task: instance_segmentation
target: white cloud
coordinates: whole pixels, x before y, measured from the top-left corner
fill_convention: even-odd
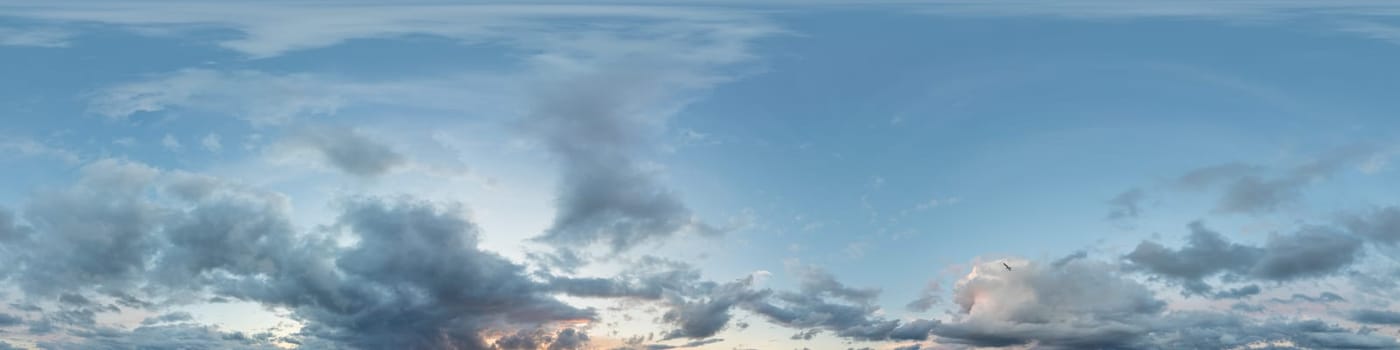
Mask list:
[[[55,158],[70,164],[75,164],[81,161],[81,157],[75,152],[65,149],[44,144],[31,139],[19,138],[0,138],[0,153],[16,154],[22,156]]]
[[[211,152],[217,153],[222,150],[222,145],[220,136],[218,134],[210,133],[201,139],[201,145],[207,150]]]
[[[176,137],[171,134],[166,134],[161,141],[162,146],[169,150],[174,151],[178,151],[182,148],[182,144],[180,142]]]

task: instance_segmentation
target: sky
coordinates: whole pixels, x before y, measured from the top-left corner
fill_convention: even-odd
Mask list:
[[[928,0],[890,1],[636,1],[612,2],[61,2],[0,2],[0,294],[0,350],[17,349],[902,349],[1398,349],[1400,343],[1400,177],[1390,160],[1399,155],[1400,3],[1386,1]]]

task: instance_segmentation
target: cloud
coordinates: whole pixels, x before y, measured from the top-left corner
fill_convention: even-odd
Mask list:
[[[298,337],[338,348],[381,348],[388,345],[427,348],[488,349],[483,333],[594,319],[593,310],[575,308],[551,297],[549,287],[525,276],[524,267],[477,248],[478,230],[457,205],[440,205],[408,198],[354,198],[343,201],[341,217],[322,234],[300,233],[289,223],[287,198],[279,194],[246,188],[234,183],[183,173],[168,173],[137,163],[104,159],[82,168],[83,176],[73,187],[35,194],[23,214],[33,226],[33,239],[1,242],[8,253],[19,252],[12,278],[30,299],[57,298],[60,308],[31,325],[31,332],[49,332],[54,329],[107,334],[96,320],[98,314],[120,310],[113,302],[146,307],[145,297],[176,304],[200,301],[208,294],[284,308],[305,325]],[[127,348],[166,343],[176,348],[259,348],[262,342],[205,343],[222,337],[194,327],[148,326],[133,331],[83,339],[81,343],[57,344],[55,348]],[[583,341],[583,334],[557,335],[576,343]],[[349,245],[332,244],[331,236],[349,238]],[[172,314],[151,321],[174,321],[184,317]],[[158,197],[159,192],[175,194],[170,198]],[[174,191],[160,191],[156,188],[182,188]]]
[[[17,222],[14,213],[8,209],[0,206],[0,243],[27,239],[29,234],[28,229]]]
[[[1316,297],[1314,297],[1302,294],[1293,294],[1288,300],[1273,298],[1270,301],[1277,303],[1292,303],[1297,302],[1320,303],[1342,302],[1346,300],[1339,295],[1331,292],[1322,292]]]
[[[1372,21],[1350,19],[1341,21],[1337,24],[1337,28],[1342,31],[1359,34],[1375,39],[1386,41],[1391,43],[1400,44],[1400,27]]]
[[[1262,253],[1259,248],[1230,243],[1220,233],[1207,229],[1202,222],[1194,222],[1189,225],[1191,231],[1186,245],[1174,251],[1154,242],[1144,241],[1124,257],[1132,267],[1142,269],[1160,277],[1177,280],[1181,282],[1189,293],[1203,293],[1211,289],[1202,279],[1223,272],[1246,274],[1248,268]]]
[[[1351,166],[1360,166],[1375,159],[1379,152],[1375,148],[1363,145],[1338,148],[1312,156],[1294,167],[1275,172],[1263,167],[1236,162],[1205,167],[1193,170],[1178,178],[1176,182],[1178,188],[1197,190],[1217,188],[1221,191],[1215,208],[1217,212],[1255,214],[1273,212],[1283,206],[1297,201],[1301,195],[1301,191],[1311,183],[1328,178]]]
[[[822,270],[811,267],[800,267],[798,271],[800,279],[799,290],[795,292],[778,292],[767,298],[746,304],[746,309],[763,316],[773,323],[792,328],[829,330],[838,336],[858,340],[876,341],[893,339],[898,340],[926,340],[931,329],[937,321],[921,320],[907,322],[885,319],[876,315],[880,308],[873,303],[879,293],[879,289],[865,289],[849,287],[835,280],[833,276]]]
[[[537,240],[566,249],[602,244],[617,253],[643,243],[655,242],[682,232],[714,233],[718,230],[700,222],[680,198],[662,184],[656,171],[649,168],[643,159],[669,118],[707,88],[728,79],[719,68],[746,60],[746,42],[772,32],[752,25],[738,31],[706,23],[682,27],[638,28],[637,37],[660,36],[695,38],[676,42],[644,42],[603,32],[594,39],[629,48],[626,52],[588,52],[582,56],[571,47],[534,61],[536,72],[547,76],[532,88],[527,112],[521,123],[524,130],[538,138],[560,163],[561,174],[555,221]],[[683,54],[671,45],[686,45],[700,54]],[[712,56],[714,49],[724,52]]]
[[[927,311],[937,304],[941,302],[941,285],[935,281],[930,281],[920,293],[918,298],[906,305],[906,309],[917,312],[922,312]]]
[[[1400,207],[1388,206],[1386,207],[1376,208],[1360,214],[1349,215],[1342,220],[1345,227],[1355,234],[1365,237],[1370,241],[1383,246],[1393,246],[1400,241]]]
[[[679,294],[668,295],[666,302],[670,308],[662,316],[663,321],[673,324],[677,327],[665,335],[663,339],[686,338],[699,339],[713,336],[725,327],[732,316],[731,310],[736,306],[745,304],[768,297],[769,291],[756,291],[749,288],[752,284],[752,276],[708,289],[698,296],[687,297]]]
[[[211,133],[201,139],[201,145],[207,150],[211,152],[217,153],[221,151],[223,147],[222,145],[220,135]]]
[[[153,317],[149,317],[141,321],[141,324],[146,326],[165,323],[172,323],[193,320],[193,316],[187,312],[172,312]]]
[[[307,74],[275,75],[246,70],[226,72],[204,69],[185,69],[172,73],[152,76],[147,80],[111,86],[98,91],[89,98],[88,111],[111,119],[125,119],[137,114],[179,109],[208,113],[227,114],[250,122],[255,125],[269,125],[285,123],[299,116],[327,115],[336,112],[345,102],[335,89],[338,85],[324,79]]]
[[[1346,233],[1325,227],[1313,226],[1304,227],[1291,234],[1271,235],[1264,246],[1257,247],[1231,243],[1218,233],[1207,229],[1201,222],[1194,222],[1189,225],[1191,232],[1186,245],[1174,251],[1157,243],[1148,241],[1141,242],[1133,251],[1123,256],[1129,268],[1147,272],[1154,276],[1177,282],[1183,286],[1186,294],[1206,294],[1212,289],[1203,279],[1217,275],[1281,282],[1300,279],[1330,276],[1355,263],[1363,253],[1362,240]]]
[[[1289,235],[1272,235],[1264,247],[1264,253],[1251,269],[1250,275],[1266,280],[1283,281],[1313,277],[1321,277],[1333,274],[1357,261],[1363,252],[1361,239],[1332,229],[1320,227],[1307,227]]]
[[[1247,298],[1261,293],[1261,288],[1257,285],[1252,284],[1243,287],[1230,289],[1223,291],[1217,292],[1211,297],[1218,299],[1238,299]]]
[[[1076,347],[1095,348],[1124,348],[1149,330],[1138,319],[1159,314],[1166,306],[1146,287],[1116,274],[1111,265],[1083,260],[1076,260],[1058,267],[1019,263],[1016,269],[1007,271],[992,261],[975,266],[972,272],[954,287],[954,302],[961,307],[962,319],[934,328],[933,333],[950,342],[989,347],[1025,344],[1035,342],[1050,348]]]
[[[150,233],[157,228],[165,212],[162,208],[142,199],[141,192],[156,180],[159,171],[143,164],[112,160],[102,160],[83,167],[81,180],[71,188],[41,192],[30,198],[25,208],[25,217],[34,231],[30,240],[16,243],[10,251],[24,262],[22,269],[13,272],[23,290],[34,295],[55,295],[59,292],[99,286],[117,290],[133,289],[132,281],[142,275],[150,257],[156,252],[156,243]]]
[[[1133,218],[1137,218],[1141,211],[1141,203],[1145,198],[1146,194],[1142,189],[1134,188],[1121,193],[1109,200],[1111,210],[1107,217],[1111,220]]]
[[[580,350],[585,349],[590,339],[586,333],[572,328],[565,328],[552,333],[545,329],[523,329],[517,332],[498,339],[494,344],[494,349],[505,350],[537,350],[541,349],[554,350]]]
[[[1290,342],[1302,348],[1392,348],[1400,345],[1392,338],[1372,333],[1352,331],[1315,320],[1274,320],[1257,321],[1230,314],[1189,311],[1169,311],[1149,288],[1127,277],[1113,264],[1084,260],[1077,260],[1063,265],[1044,265],[1031,262],[1019,264],[1017,269],[1007,272],[994,262],[980,263],[955,288],[956,302],[963,307],[958,319],[932,328],[940,344],[960,344],[977,347],[1032,346],[1047,349],[1108,348],[1231,348],[1270,342]]]
[[[41,342],[40,347],[46,349],[177,349],[217,349],[254,350],[272,350],[280,348],[273,345],[269,334],[249,335],[239,332],[224,332],[214,327],[194,325],[167,325],[163,326],[142,326],[129,331],[107,328],[77,333],[79,340],[61,340]]]
[[[5,313],[0,313],[0,327],[7,327],[16,326],[24,323],[24,320],[20,317]]]
[[[715,85],[737,76],[731,66],[752,59],[748,46],[752,40],[781,32],[761,17],[733,11],[704,10],[698,8],[548,5],[528,6],[481,5],[380,7],[338,6],[334,10],[297,6],[235,6],[203,4],[177,7],[113,6],[99,14],[60,7],[33,8],[20,15],[56,21],[93,21],[125,26],[164,24],[195,24],[230,28],[246,36],[222,44],[255,57],[272,57],[289,51],[328,46],[356,38],[378,38],[425,34],[457,39],[465,43],[495,42],[521,50],[526,78],[499,79],[483,91],[511,90],[509,104],[520,103],[524,114],[517,123],[558,158],[562,172],[556,220],[538,239],[567,250],[601,243],[616,252],[684,232],[714,233],[720,230],[701,223],[679,197],[663,184],[655,167],[644,158],[670,117]],[[258,125],[281,124],[300,116],[333,114],[349,102],[393,101],[379,95],[407,96],[411,101],[426,100],[401,91],[311,75],[275,75],[252,71],[218,71],[190,69],[144,81],[106,88],[93,96],[89,110],[119,120],[139,113],[181,109],[237,116]],[[611,25],[578,27],[557,21],[584,17]],[[322,25],[301,27],[309,19],[338,18]],[[249,17],[229,17],[229,13],[240,13]],[[299,12],[316,16],[287,16]],[[474,109],[456,105],[453,110]]]
[[[1350,319],[1354,321],[1367,324],[1386,325],[1400,325],[1400,312],[1384,310],[1375,310],[1364,309],[1352,311]]]
[[[71,39],[76,35],[70,31],[48,28],[12,28],[0,27],[0,46],[20,46],[50,48],[56,48],[69,47]]]
[[[56,159],[71,164],[77,164],[82,161],[82,157],[73,151],[49,145],[35,141],[31,139],[19,138],[6,138],[0,137],[0,149],[9,155],[15,155]]]
[[[173,151],[178,151],[182,149],[182,144],[176,137],[171,134],[166,134],[161,141],[161,145],[168,150]]]
[[[290,142],[296,146],[303,147],[316,153],[328,165],[351,175],[362,177],[374,177],[382,175],[406,163],[405,157],[391,147],[369,137],[354,129],[330,126],[319,126],[302,129]]]

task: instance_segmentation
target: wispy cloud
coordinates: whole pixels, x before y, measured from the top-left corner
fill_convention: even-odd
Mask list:
[[[49,28],[12,28],[0,27],[0,46],[26,46],[35,47],[58,48],[70,46],[70,40],[76,35],[72,31]]]

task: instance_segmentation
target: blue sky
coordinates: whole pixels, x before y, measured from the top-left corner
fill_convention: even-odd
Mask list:
[[[1400,209],[1396,204],[1394,92],[1400,77],[1400,7],[1382,2],[1115,2],[1080,0],[1050,4],[996,1],[681,3],[273,3],[0,4],[0,235],[0,349],[249,348],[660,349],[1284,348],[1396,348]]]

